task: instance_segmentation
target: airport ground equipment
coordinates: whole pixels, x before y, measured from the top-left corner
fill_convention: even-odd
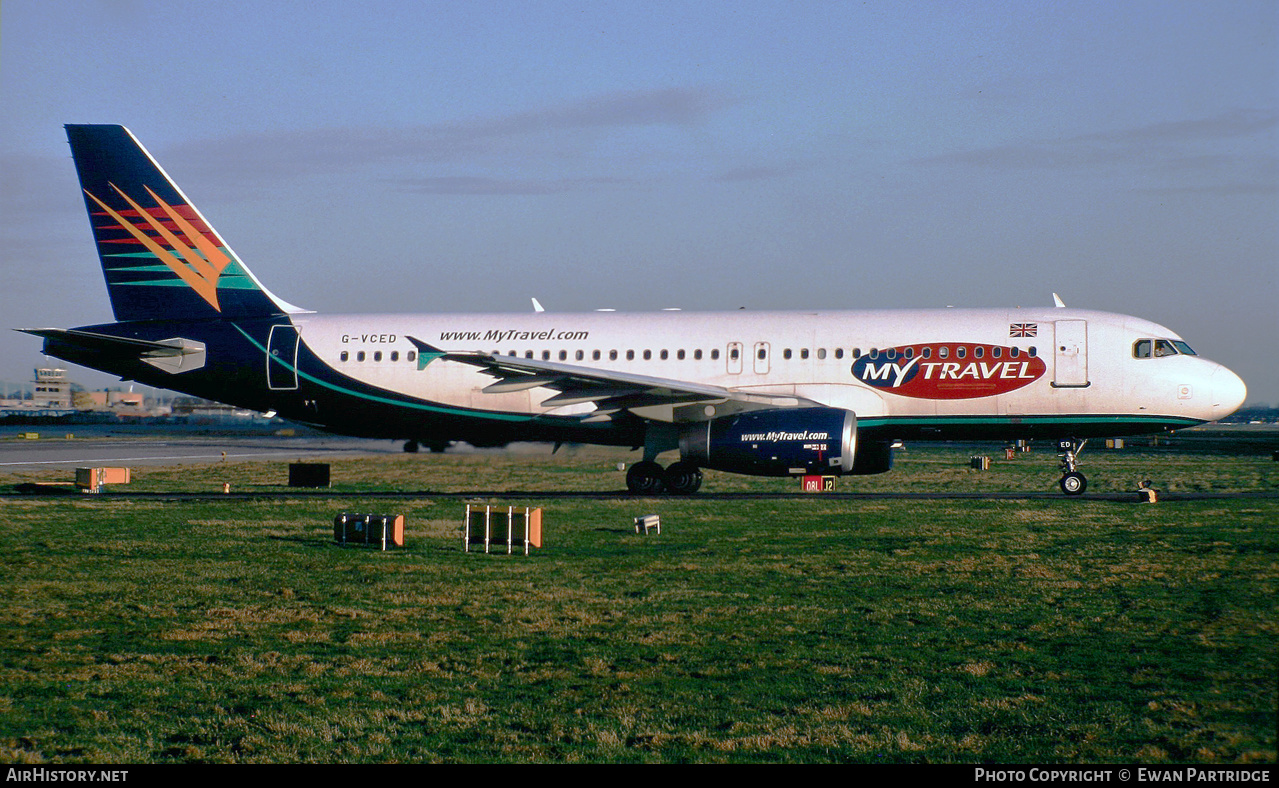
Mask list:
[[[331,486],[330,464],[326,463],[310,463],[298,462],[289,464],[289,477],[288,486],[293,487],[299,487],[318,488]]]
[[[521,549],[527,556],[531,547],[542,548],[542,509],[516,506],[500,506],[488,504],[467,503],[464,521],[464,551],[500,552],[503,545],[507,554],[514,554]]]
[[[131,472],[129,468],[113,467],[103,467],[99,468],[77,468],[75,485],[85,493],[100,493],[102,485],[113,484],[128,484],[131,480]]]
[[[334,518],[334,539],[340,545],[355,544],[377,546],[382,550],[404,547],[404,516],[396,514],[370,514],[347,512],[341,512]]]

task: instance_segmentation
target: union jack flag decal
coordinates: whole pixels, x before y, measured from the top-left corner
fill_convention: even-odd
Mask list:
[[[1037,323],[1015,323],[1010,325],[1009,337],[1037,337]]]

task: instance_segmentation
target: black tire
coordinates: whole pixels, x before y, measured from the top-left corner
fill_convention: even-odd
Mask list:
[[[703,479],[702,471],[695,465],[691,463],[681,461],[673,464],[666,469],[664,476],[665,486],[667,490],[673,494],[686,495],[696,493],[700,487]]]
[[[627,486],[629,491],[636,494],[654,495],[664,492],[664,472],[660,465],[651,461],[641,461],[631,466],[627,473]]]
[[[1071,472],[1064,475],[1060,481],[1060,486],[1063,492],[1067,495],[1080,495],[1084,493],[1087,487],[1087,479],[1082,473],[1076,472]]]

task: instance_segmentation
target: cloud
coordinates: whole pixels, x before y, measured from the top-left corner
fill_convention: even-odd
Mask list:
[[[617,178],[575,178],[539,180],[535,179],[508,179],[474,176],[444,176],[400,180],[400,190],[407,193],[442,195],[529,195],[566,193],[606,186],[614,186],[630,182]]]
[[[770,180],[778,178],[783,178],[793,174],[802,168],[795,166],[746,165],[728,170],[714,177],[714,182],[725,183],[744,182]]]
[[[165,150],[164,158],[183,162],[183,172],[200,178],[233,186],[239,193],[262,182],[388,163],[408,165],[470,165],[497,157],[534,164],[571,155],[589,134],[659,127],[692,128],[704,123],[736,100],[718,91],[701,86],[613,92],[557,105],[499,116],[408,127],[324,128],[243,134],[218,140],[192,142]],[[451,185],[441,181],[435,186],[451,191],[470,188],[460,181]],[[485,188],[476,180],[474,187]]]
[[[1151,124],[1122,130],[1092,133],[1054,140],[1030,141],[950,153],[918,159],[916,163],[927,165],[964,165],[992,169],[1072,169],[1124,162],[1145,162],[1195,158],[1189,153],[1198,143],[1212,143],[1264,133],[1279,125],[1279,114],[1272,111],[1237,110],[1213,117]]]

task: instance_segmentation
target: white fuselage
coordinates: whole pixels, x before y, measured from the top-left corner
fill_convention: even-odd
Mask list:
[[[1216,420],[1238,408],[1246,391],[1239,378],[1219,364],[1185,353],[1137,358],[1134,344],[1144,339],[1181,340],[1174,332],[1146,320],[1115,314],[1060,308],[780,312],[571,313],[293,316],[303,342],[335,371],[378,388],[457,407],[535,415],[589,414],[594,405],[542,406],[556,391],[544,387],[504,393],[484,393],[492,378],[473,366],[443,360],[420,370],[410,336],[446,351],[476,351],[725,387],[737,391],[784,395],[852,411],[860,418],[942,419],[949,417],[1092,416]]]

